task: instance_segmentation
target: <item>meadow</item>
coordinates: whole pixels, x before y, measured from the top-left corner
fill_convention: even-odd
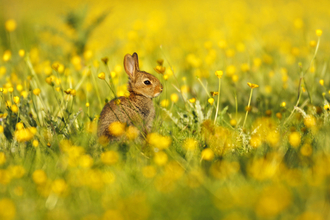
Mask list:
[[[172,1],[80,1],[0,0],[0,220],[72,220],[180,219],[184,220],[197,219],[249,220],[256,219],[317,220],[330,219],[330,136],[329,130],[330,92],[329,59],[330,43],[329,36],[330,2],[326,0],[313,1],[303,0],[272,0]],[[120,141],[110,142],[96,135],[98,118],[104,105],[115,97],[128,96],[127,85],[128,78],[123,66],[123,57],[134,52],[139,54],[140,68],[156,76],[164,86],[162,94],[154,100],[156,115],[151,132],[145,136],[136,128],[120,124],[113,126],[113,132]]]

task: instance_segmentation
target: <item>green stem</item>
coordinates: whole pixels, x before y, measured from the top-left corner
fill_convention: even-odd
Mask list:
[[[237,87],[235,90],[235,98],[236,112],[236,119],[235,117],[236,121],[238,117],[237,118],[238,114],[238,108],[237,95]]]
[[[284,125],[289,121],[295,111],[296,108],[295,107],[298,107],[300,101],[301,95],[301,90],[300,92],[301,88],[301,82],[303,78],[300,78],[299,86],[298,91],[298,97],[297,102],[294,108],[293,109],[290,114],[288,118],[285,120]]]
[[[251,101],[252,97],[253,89],[252,87],[251,89],[248,105],[248,109],[247,109],[244,121],[242,129],[243,128],[244,128],[248,114]]]
[[[220,96],[221,82],[221,78],[219,78],[219,81],[218,94],[217,106],[216,111],[214,122],[215,125],[216,123],[216,121],[218,113],[220,101]]]
[[[311,60],[308,67],[306,69],[303,74],[304,75],[310,68],[313,62],[316,57],[319,47],[320,43],[320,37],[318,37],[318,39],[315,51]]]
[[[111,72],[110,67],[106,64],[110,77],[110,81],[109,79],[110,82],[109,87],[113,93],[115,98],[118,98],[115,92],[116,91],[115,86],[113,82],[113,78],[111,76]]]
[[[96,75],[92,74],[93,81],[96,93],[99,101],[100,106],[101,110],[103,106],[101,99],[98,89],[95,78],[95,76]]]
[[[207,94],[210,99],[211,97],[211,96],[202,82],[200,78],[197,78],[200,83],[204,89]]]
[[[104,80],[112,92],[115,98],[117,98],[115,91],[113,89],[109,83],[105,80]],[[111,78],[110,81],[111,83]]]

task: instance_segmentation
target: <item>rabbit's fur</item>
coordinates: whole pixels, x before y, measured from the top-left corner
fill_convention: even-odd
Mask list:
[[[114,122],[119,121],[126,124],[127,126],[132,125],[146,133],[150,131],[152,126],[153,120],[155,116],[155,110],[153,104],[152,98],[157,97],[162,91],[163,87],[159,80],[154,76],[139,69],[138,54],[133,52],[133,55],[127,54],[124,58],[124,67],[129,79],[128,85],[129,97],[119,97],[120,103],[114,99],[105,105],[100,115],[98,126],[98,137],[105,136],[110,140],[115,139],[109,131],[109,125]]]

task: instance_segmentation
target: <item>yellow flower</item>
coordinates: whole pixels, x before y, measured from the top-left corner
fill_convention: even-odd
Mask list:
[[[67,191],[68,187],[67,182],[66,184],[65,180],[61,179],[57,179],[53,181],[51,188],[54,193],[58,195],[62,195],[63,194]]]
[[[100,60],[103,62],[106,66],[109,60],[107,57],[105,57]]]
[[[189,100],[190,103],[195,103],[196,102],[196,98],[192,98],[190,99]]]
[[[248,72],[250,69],[250,67],[248,63],[243,63],[241,66],[241,70],[244,72]]]
[[[72,89],[70,92],[70,95],[75,96],[76,96],[76,90]]]
[[[212,149],[208,148],[205,148],[201,153],[202,159],[204,160],[211,161],[214,157],[214,151],[213,153]]]
[[[5,152],[0,152],[0,165],[4,164],[6,161],[6,157],[4,153]]]
[[[169,106],[169,100],[167,99],[165,99],[160,102],[161,106],[165,108]]]
[[[46,81],[47,83],[52,86],[54,85],[55,78],[56,77],[52,75],[48,77],[47,76]]]
[[[24,57],[25,53],[26,52],[22,49],[20,49],[18,53],[20,57]]]
[[[319,82],[321,86],[324,86],[324,80],[322,79],[320,79]]]
[[[3,55],[3,59],[5,62],[10,60],[12,55],[10,50],[6,50]]]
[[[259,86],[259,85],[248,82],[248,84],[247,82],[248,86],[252,89],[260,87]]]
[[[186,150],[191,151],[195,150],[197,148],[198,144],[198,143],[195,139],[191,138],[187,138],[184,142],[184,144],[183,145]]]
[[[228,67],[227,65],[226,71],[226,75],[230,77],[231,77],[235,74],[236,70],[236,67],[233,65],[229,65]]]
[[[163,65],[164,61],[163,59],[159,59],[156,61],[161,67]]]
[[[219,48],[224,49],[227,47],[227,42],[224,40],[220,40],[218,43]]]
[[[114,136],[118,136],[117,137],[122,135],[123,133],[124,135],[125,129],[126,124],[122,123],[118,121],[117,121],[115,122],[114,122],[110,124],[108,130],[109,128],[109,133]]]
[[[161,74],[165,74],[164,73],[166,69],[165,67],[161,66],[157,66],[153,69],[158,73]]]
[[[91,50],[88,50],[84,51],[83,55],[85,60],[87,60],[87,61],[91,59],[93,55],[93,52]]]
[[[154,160],[154,161],[157,165],[162,166],[166,164],[168,160],[168,158],[167,154],[162,151],[155,153]]]
[[[328,111],[330,111],[330,105],[329,104],[325,104],[327,105],[324,105],[324,109]]]
[[[6,107],[9,107],[10,108],[12,104],[10,101],[6,101],[5,105],[6,103]]]
[[[208,101],[211,105],[214,103],[214,99],[213,98],[209,98]]]
[[[36,129],[28,128],[26,129],[22,129],[15,131],[14,135],[16,140],[19,142],[26,142],[31,140],[34,136],[34,130]]]
[[[18,104],[20,102],[20,98],[17,96],[16,95],[13,99],[14,103]]]
[[[33,148],[34,147],[38,147],[39,143],[39,141],[38,140],[34,140],[32,143]]]
[[[17,91],[21,92],[23,90],[23,86],[20,84],[19,83],[16,87]]]
[[[110,74],[111,78],[115,78],[117,75],[118,74],[114,71],[111,71]]]
[[[315,117],[311,115],[307,115],[304,119],[304,123],[307,128],[310,128],[316,126],[316,121]]]
[[[92,166],[93,164],[93,158],[91,156],[86,154],[87,155],[84,155],[80,156],[79,161],[79,163],[80,167],[88,168]]]
[[[16,105],[12,105],[11,107],[11,111],[15,113],[17,113],[19,109],[18,108]]]
[[[164,74],[163,77],[163,78],[165,81],[168,80],[169,76],[168,74]]]
[[[301,147],[300,152],[303,156],[310,156],[312,154],[313,150],[311,145],[309,144],[305,144]]]
[[[171,94],[170,98],[173,103],[176,103],[178,101],[179,97],[176,93],[172,93],[174,94]]]
[[[37,88],[33,90],[33,94],[37,96],[39,96],[39,95],[41,92],[42,91],[38,88]]]
[[[301,142],[301,136],[299,132],[292,132],[289,136],[289,142],[291,146],[295,148],[299,147],[299,146]]]
[[[213,96],[213,97],[219,94],[219,92],[210,92],[211,96]]]
[[[126,131],[126,135],[129,140],[133,140],[137,138],[139,134],[139,130],[135,127],[133,126],[129,126]]]
[[[286,102],[282,102],[280,106],[282,107],[286,107]]]
[[[310,45],[311,47],[315,47],[317,43],[315,42],[317,41],[312,40],[311,42],[310,40]]]
[[[68,88],[70,89],[65,90],[64,92],[68,95],[70,95],[72,90],[73,89]]]
[[[105,74],[106,73],[102,72],[98,74],[98,78],[104,80],[105,80]]]
[[[86,104],[85,104],[87,108],[91,105],[87,102]]]
[[[231,126],[234,126],[232,127],[236,126],[237,122],[235,119],[231,119],[230,122]]]
[[[147,142],[152,146],[161,150],[164,149],[168,148],[171,144],[171,138],[166,136],[163,136],[157,133],[151,133],[147,135]]]
[[[1,124],[0,127],[0,134],[4,132],[4,128]]]
[[[7,220],[14,220],[16,215],[16,209],[15,205],[12,201],[12,200],[5,198],[1,199],[0,200],[0,219]]]
[[[223,75],[223,71],[221,70],[219,70],[215,72],[215,75],[220,79],[221,79]]]
[[[260,137],[257,135],[253,135],[250,140],[250,145],[255,148],[259,147],[260,146],[262,142]]]
[[[23,129],[24,128],[24,124],[22,122],[18,122],[16,125],[16,129],[19,130]]]
[[[13,19],[9,19],[11,20],[7,20],[5,23],[5,27],[8,32],[13,32],[16,28],[17,25],[15,20]]]
[[[323,31],[321,29],[317,29],[316,31],[316,35],[319,37],[322,35]]]
[[[45,172],[43,171],[45,170],[38,169],[40,170],[35,170],[32,175],[32,178],[35,183],[40,185],[46,183],[47,180],[47,176]]]
[[[232,78],[231,76],[233,83],[234,81],[234,83],[238,81],[239,79],[238,75],[234,74],[233,76],[232,74]]]
[[[122,102],[121,101],[118,97],[117,99],[114,100],[116,101],[114,101],[116,105],[118,105]]]
[[[267,219],[276,218],[276,217],[290,206],[292,202],[292,197],[290,191],[285,187],[275,185],[277,186],[272,186],[264,187],[264,188],[260,193],[257,200],[255,211],[257,215],[259,218],[257,219]],[[296,218],[299,219],[301,218]],[[312,219],[314,218],[309,218]]]
[[[279,111],[278,113],[277,111],[276,116],[278,119],[282,119],[282,115]]]
[[[104,164],[109,165],[115,164],[119,160],[119,156],[117,152],[115,151],[110,150],[110,151],[103,152],[101,155],[101,160]]]
[[[189,91],[189,87],[187,85],[183,85],[182,87],[181,85],[181,92],[184,93],[188,93]]]
[[[1,76],[5,74],[7,70],[5,66],[0,66],[0,76]],[[1,90],[1,92],[2,92],[2,91]]]

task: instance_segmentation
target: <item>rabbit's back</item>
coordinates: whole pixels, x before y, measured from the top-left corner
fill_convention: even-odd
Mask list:
[[[132,97],[128,98],[124,97],[121,97],[117,100],[113,100],[106,104],[103,109],[100,115],[98,129],[98,136],[105,136],[109,138],[112,138],[110,133],[108,129],[111,123],[118,121],[124,123],[128,126],[132,125],[138,128],[143,130],[151,128],[152,123],[155,113],[155,111],[151,99],[150,101],[144,97]]]

